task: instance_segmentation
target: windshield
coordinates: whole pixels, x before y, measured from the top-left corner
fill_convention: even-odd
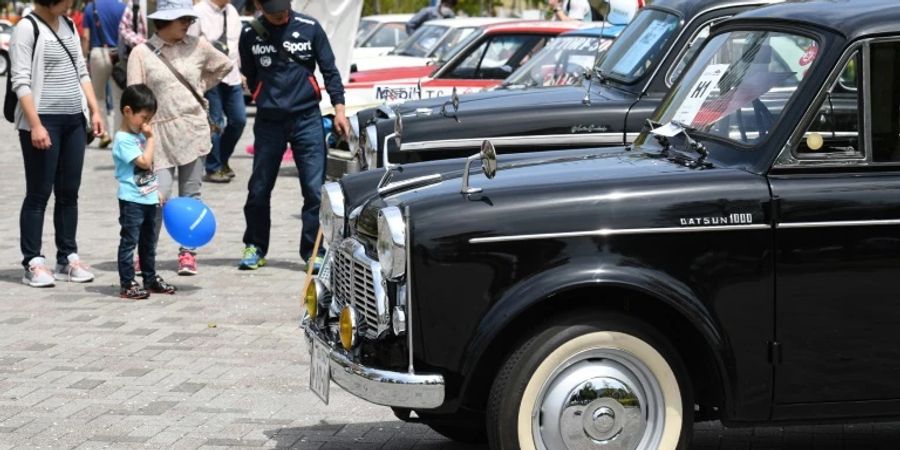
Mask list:
[[[439,43],[441,38],[447,31],[449,27],[425,24],[418,30],[391,52],[391,54],[418,57],[426,57],[433,48]]]
[[[699,135],[713,136],[747,145],[754,145],[769,134],[793,95],[800,87],[808,70],[818,56],[818,45],[812,38],[787,33],[763,31],[736,31],[718,35],[711,39],[677,85],[672,89],[669,99],[659,111],[660,123],[674,122],[686,125]]]
[[[356,35],[356,46],[358,47],[363,44],[363,39],[377,26],[378,22],[371,20],[363,20],[360,21]]]
[[[673,40],[679,25],[679,18],[672,14],[663,11],[651,9],[643,9],[633,20],[611,46],[599,69],[605,77],[613,79],[628,84],[634,83],[652,68],[657,61],[661,59]]]
[[[565,86],[579,83],[583,78],[584,72],[593,66],[598,55],[598,44],[602,40],[597,36],[559,36],[550,41],[543,50],[506,79],[504,86],[523,87]],[[612,39],[603,39],[601,53],[610,47]]]
[[[436,58],[439,62],[446,62],[455,52],[455,51],[462,47],[464,42],[467,42],[469,37],[474,36],[473,32],[477,29],[473,27],[469,27],[465,28],[458,28],[450,31],[447,35],[437,46],[432,53],[432,57]]]

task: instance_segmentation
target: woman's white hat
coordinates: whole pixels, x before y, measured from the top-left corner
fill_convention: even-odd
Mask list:
[[[198,18],[198,16],[194,10],[192,0],[158,0],[157,5],[157,10],[148,16],[148,19],[153,19],[169,21],[175,20],[182,17],[189,17]]]

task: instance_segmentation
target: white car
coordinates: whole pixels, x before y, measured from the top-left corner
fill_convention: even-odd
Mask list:
[[[352,66],[356,70],[360,71],[398,67],[414,67],[442,63],[476,30],[490,24],[513,20],[498,18],[458,18],[454,19],[443,19],[426,22],[410,37],[387,54],[373,57],[357,58],[355,52]]]
[[[352,56],[353,60],[376,57],[385,54],[393,49],[408,37],[405,28],[406,24],[413,14],[391,14],[389,15],[375,15],[363,17],[360,22],[357,31],[355,45]]]

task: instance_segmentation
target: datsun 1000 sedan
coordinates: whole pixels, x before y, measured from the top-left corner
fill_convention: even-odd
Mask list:
[[[900,10],[889,0],[828,0],[783,3],[745,12],[717,26],[632,146],[497,156],[488,140],[472,158],[428,162],[351,175],[324,187],[321,220],[328,251],[325,266],[306,293],[308,314],[303,323],[311,346],[311,389],[327,400],[331,380],[362,399],[392,407],[399,418],[421,421],[453,439],[487,438],[493,449],[689,449],[694,422],[719,419],[727,426],[782,422],[890,418],[900,415],[897,287],[900,263]],[[834,109],[836,93],[856,101],[857,108]],[[775,55],[791,53],[798,59],[787,65]],[[469,173],[480,160],[483,173]]]

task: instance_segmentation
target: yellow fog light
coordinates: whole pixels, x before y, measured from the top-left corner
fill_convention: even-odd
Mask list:
[[[340,313],[340,337],[343,347],[348,350],[352,349],[356,344],[358,328],[357,315],[354,309],[350,306],[345,306]]]
[[[305,302],[307,310],[309,317],[313,319],[317,317],[318,303],[318,282],[310,282],[307,288],[305,295]]]

